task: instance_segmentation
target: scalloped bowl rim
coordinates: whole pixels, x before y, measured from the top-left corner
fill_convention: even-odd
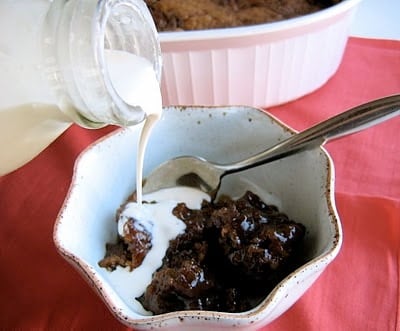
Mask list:
[[[333,162],[328,152],[322,147],[318,147],[326,158],[328,175],[327,178],[325,198],[330,212],[330,217],[329,221],[335,234],[329,248],[325,252],[305,263],[287,276],[278,284],[260,304],[251,310],[239,313],[233,313],[209,311],[179,311],[150,316],[138,316],[138,318],[132,318],[123,312],[113,298],[113,295],[108,293],[104,286],[98,286],[105,281],[93,268],[78,256],[64,247],[58,232],[59,227],[63,220],[65,209],[68,208],[68,203],[79,181],[81,169],[81,162],[85,159],[87,154],[92,152],[108,140],[127,133],[127,129],[117,129],[117,130],[99,139],[86,148],[78,157],[75,163],[73,175],[70,187],[55,223],[53,237],[55,245],[59,253],[75,268],[81,273],[92,286],[118,320],[127,325],[133,327],[145,327],[146,330],[149,325],[164,323],[169,320],[187,318],[191,319],[218,320],[240,321],[242,324],[251,323],[262,320],[264,310],[273,306],[277,303],[284,293],[285,288],[296,279],[297,275],[306,272],[312,272],[316,264],[322,265],[320,272],[324,270],[326,266],[332,262],[339,253],[342,243],[342,229],[340,219],[336,208],[334,196],[334,167]],[[258,110],[263,113],[284,130],[293,133],[297,132],[272,115],[260,109],[243,106],[241,107],[253,110]],[[206,108],[225,108],[222,106],[207,106]],[[185,108],[185,107],[171,107],[165,108]],[[194,106],[194,108],[204,108],[200,106]]]

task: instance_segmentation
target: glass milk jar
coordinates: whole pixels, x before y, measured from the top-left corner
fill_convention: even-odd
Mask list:
[[[73,123],[88,128],[98,128],[108,124],[127,126],[136,124],[144,120],[147,113],[152,113],[152,107],[158,107],[158,103],[153,100],[160,100],[159,82],[161,71],[161,51],[154,22],[144,2],[139,0],[0,0],[0,175],[3,175],[25,164],[44,149]]]

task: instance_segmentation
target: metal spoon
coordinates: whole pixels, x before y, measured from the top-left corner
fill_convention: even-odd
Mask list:
[[[191,156],[185,156],[174,158],[165,162],[155,169],[146,179],[143,188],[143,192],[147,193],[166,188],[178,186],[188,186],[195,187],[209,194],[213,202],[220,186],[221,180],[224,176],[251,168],[280,159],[298,152],[311,149],[322,145],[329,141],[355,133],[385,121],[400,114],[400,95],[394,95],[366,103],[348,110],[292,136],[260,153],[238,162],[230,164],[216,164],[199,157]]]

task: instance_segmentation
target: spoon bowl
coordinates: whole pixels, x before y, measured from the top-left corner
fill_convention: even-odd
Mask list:
[[[211,196],[211,200],[215,199],[223,177],[227,175],[265,164],[314,147],[323,145],[329,141],[350,135],[392,118],[400,114],[400,95],[394,95],[372,101],[355,107],[319,123],[261,152],[241,161],[229,164],[217,164],[195,156],[184,156],[171,159],[163,163],[152,172],[144,181],[143,192],[148,193],[162,189],[179,186],[188,186],[197,188]]]

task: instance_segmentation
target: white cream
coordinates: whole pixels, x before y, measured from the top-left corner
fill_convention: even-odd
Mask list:
[[[136,186],[137,200],[140,206],[142,202],[142,192],[143,170],[144,155],[146,147],[151,131],[161,117],[162,109],[162,101],[160,88],[155,71],[150,62],[146,59],[133,54],[121,51],[112,50],[105,52],[109,76],[112,83],[119,96],[128,104],[134,106],[140,106],[146,115],[146,119],[141,134],[138,144],[136,179]]]
[[[179,219],[172,214],[173,209],[179,202],[185,202],[188,207],[192,209],[199,209],[203,200],[210,200],[210,196],[199,190],[187,187],[174,187],[176,188],[165,189],[149,194],[143,196],[144,201],[153,202],[157,203],[146,203],[140,204],[132,202],[127,204],[121,214],[118,224],[118,231],[120,235],[124,235],[124,225],[129,218],[135,218],[140,226],[144,228],[150,232],[152,236],[151,242],[152,246],[140,266],[130,272],[126,269],[118,268],[112,273],[115,278],[123,277],[123,273],[131,273],[131,279],[135,281],[123,281],[123,291],[128,292],[131,298],[136,298],[143,294],[146,288],[151,282],[153,273],[162,265],[162,261],[169,246],[169,241],[176,238],[177,236],[185,231],[186,225]],[[139,302],[135,300],[134,306],[137,311],[144,314],[146,313]]]
[[[162,265],[162,261],[171,240],[175,238],[185,230],[185,224],[173,215],[172,211],[178,202],[186,202],[190,208],[200,208],[201,201],[208,196],[201,192],[186,188],[178,188],[153,193],[142,197],[143,166],[145,149],[152,129],[161,117],[162,109],[162,101],[159,83],[155,72],[150,62],[145,59],[129,53],[118,51],[109,51],[105,53],[110,79],[116,91],[125,102],[133,106],[140,106],[147,116],[139,139],[136,166],[136,188],[137,202],[127,204],[121,214],[118,224],[118,231],[120,235],[124,235],[124,225],[130,217],[137,220],[136,225],[150,232],[152,237],[151,241],[152,247],[146,255],[141,265],[131,272],[123,268],[118,268],[111,274],[117,291],[123,291],[133,299],[143,294],[146,288],[151,282],[153,273]],[[135,310],[143,314],[148,314],[137,300],[132,300]],[[142,203],[143,199],[147,201],[158,201],[154,204]]]
[[[150,61],[143,57],[123,51],[115,50],[105,50],[104,54],[110,79],[114,88],[120,97],[128,104],[134,106],[139,106],[148,115],[153,114],[159,117],[162,111],[162,101],[160,88],[156,73]]]
[[[68,128],[72,124],[69,120],[56,106],[48,104],[33,103],[29,103],[12,107],[0,109],[0,151],[1,155],[0,170],[0,176],[4,175],[20,167],[30,161],[50,144],[54,140]]]
[[[145,152],[149,137],[152,130],[160,118],[161,116],[156,113],[155,114],[151,114],[147,116],[146,120],[143,127],[138,144],[138,148],[136,164],[136,191],[137,201],[140,206],[143,199],[142,195],[143,169]]]
[[[38,90],[38,86],[46,86],[46,81],[35,81],[34,77],[41,77],[39,67],[29,63],[21,69],[17,65],[18,61],[12,61],[12,57],[4,55],[0,46],[0,68],[4,77],[0,81],[0,86],[4,96],[0,102],[0,150],[2,154],[2,161],[0,165],[0,176],[5,174],[21,166],[31,160],[44,149],[71,125],[72,121],[55,105],[56,101],[50,94],[46,94],[47,89]],[[134,106],[140,106],[147,116],[139,144],[137,182],[141,183],[144,150],[151,130],[161,115],[162,109],[161,93],[157,76],[150,62],[146,59],[127,52],[106,49],[105,54],[109,75],[115,89],[122,99],[127,103]],[[18,87],[9,84],[15,80],[25,83],[20,89],[27,93],[20,92]],[[30,101],[38,96],[48,103]],[[39,63],[38,54],[33,54],[34,60]],[[139,196],[141,193],[141,186],[138,185]],[[26,69],[33,67],[31,71]]]

